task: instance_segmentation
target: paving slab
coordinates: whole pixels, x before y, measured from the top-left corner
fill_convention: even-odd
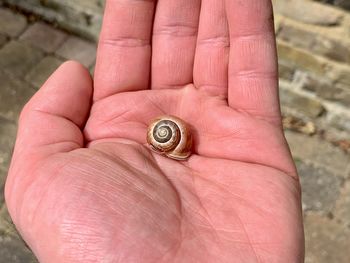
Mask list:
[[[350,241],[350,231],[345,229],[334,221],[316,214],[309,214],[305,220],[306,248],[306,254],[305,263],[349,263],[350,253],[349,247]]]
[[[296,20],[301,21],[305,23],[323,26],[333,26],[337,25],[342,21],[343,13],[335,8],[331,8],[321,4],[312,1],[286,0],[273,0],[275,12],[279,13]]]
[[[310,164],[306,164],[301,161],[297,161],[297,166],[301,182],[302,188],[302,202],[304,211],[317,211],[325,215],[330,214],[336,206],[336,202],[339,197],[343,181],[340,177],[333,174],[329,171],[323,168],[317,167]]]
[[[17,37],[18,36],[24,31],[27,26],[27,22],[26,17],[20,14],[17,14],[8,9],[5,9],[0,7],[0,33],[13,37]]]
[[[10,75],[0,70],[1,89],[0,92],[0,118],[9,120],[14,122],[18,119],[20,111],[28,100],[34,95],[35,91],[29,84],[25,82],[20,80],[16,77]]]
[[[7,36],[3,35],[5,34],[0,34],[0,47],[1,47],[6,43],[8,39]]]
[[[32,13],[34,13],[44,18],[49,21],[52,21],[58,24],[62,27],[76,34],[95,40],[97,39],[100,31],[100,27],[102,23],[103,7],[105,0],[44,0],[1,0],[9,4],[17,6],[26,11]]]
[[[48,78],[63,62],[63,60],[53,56],[47,56],[27,74],[25,80],[31,84],[36,88],[40,88],[45,82]]]
[[[288,88],[288,86],[285,82],[281,82],[280,85],[280,97],[282,108],[283,110],[286,106],[287,107],[295,109],[302,114],[310,118],[316,118],[324,114],[325,110],[324,106],[319,100],[314,98],[306,97],[299,93],[294,91],[293,89]]]
[[[4,201],[4,186],[7,174],[8,166],[9,166],[12,152],[16,134],[16,125],[13,123],[4,119],[0,118],[0,208]]]
[[[16,135],[17,126],[14,123],[9,121],[2,118],[0,118],[0,167],[6,170],[7,169],[10,162],[11,155]]]
[[[70,60],[74,60],[78,61],[88,68],[92,66],[93,66],[94,62],[96,58],[96,44],[82,39],[74,36],[70,36],[67,40],[56,53],[59,56],[65,59]]]
[[[66,33],[51,26],[45,23],[41,22],[37,22],[32,25],[21,35],[20,40],[21,40],[48,53],[51,53],[57,50],[61,46],[68,36]]]
[[[19,235],[14,226],[5,206],[4,205],[0,211],[0,262],[13,263],[27,263],[38,262],[30,250],[26,245]]]
[[[7,208],[5,204],[1,204],[3,205],[0,205],[0,236],[14,236],[14,237],[18,236],[18,233],[16,229],[8,212]]]
[[[42,59],[44,55],[42,51],[29,45],[22,42],[17,41],[13,40],[4,46],[0,51],[0,68],[8,73],[17,77],[22,78]]]
[[[33,255],[29,249],[24,245],[23,241],[17,238],[14,238],[10,236],[0,236],[0,254],[1,262],[12,263],[31,263],[38,262]]]
[[[349,10],[350,10],[350,2],[347,0],[313,0],[316,1],[329,4],[335,5],[335,6]]]
[[[295,71],[295,67],[290,63],[286,63],[285,61],[280,60],[278,64],[279,68],[279,77],[286,80],[291,81],[293,80],[294,75]]]
[[[334,214],[336,220],[346,228],[350,230],[350,181],[347,181],[341,192],[341,194],[337,202],[336,207]]]
[[[7,173],[7,171],[0,167],[0,209],[3,204],[4,204],[5,200],[4,193],[5,188],[5,184]]]
[[[350,156],[346,154],[340,149],[335,147],[331,144],[321,139],[316,136],[311,137],[306,135],[289,131],[286,131],[285,134],[293,155],[296,160],[299,160],[311,162],[326,169],[330,171],[334,174],[345,178],[349,177],[350,161]]]
[[[16,125],[13,123],[4,119],[0,118],[0,208],[4,201],[4,186],[11,157],[16,135]]]

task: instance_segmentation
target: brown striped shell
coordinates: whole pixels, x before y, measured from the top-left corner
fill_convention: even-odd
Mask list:
[[[161,116],[152,121],[148,128],[147,137],[147,141],[148,143],[154,151],[165,155],[170,158],[178,160],[185,160],[190,157],[192,148],[192,138],[189,127],[185,122],[178,118],[173,116]]]

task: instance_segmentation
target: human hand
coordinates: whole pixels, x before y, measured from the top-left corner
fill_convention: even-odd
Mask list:
[[[25,107],[20,117],[18,137],[6,186],[6,199],[11,216],[19,231],[41,262],[279,262],[303,262],[303,233],[298,176],[283,135],[279,108],[276,57],[271,2],[267,0],[201,0],[154,1],[108,0],[100,42],[94,84],[87,70],[75,62],[67,62],[57,70]],[[153,118],[164,114],[174,115],[183,119],[193,127],[194,141],[194,153],[186,162],[174,161],[152,152],[145,146],[147,126]]]

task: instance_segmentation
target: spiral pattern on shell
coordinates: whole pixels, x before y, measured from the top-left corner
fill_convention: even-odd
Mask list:
[[[185,122],[178,118],[173,116],[161,116],[153,121],[149,126],[147,136],[147,141],[153,150],[161,154],[163,154],[173,159],[182,160],[187,159],[191,155],[192,139],[189,128]]]

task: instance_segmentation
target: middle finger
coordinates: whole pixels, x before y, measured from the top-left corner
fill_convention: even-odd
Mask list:
[[[174,88],[183,86],[193,82],[193,68],[196,45],[198,27],[201,2],[200,0],[160,0],[157,5],[153,32],[153,38],[152,47],[153,51],[152,60],[152,88],[156,89],[165,88]]]

